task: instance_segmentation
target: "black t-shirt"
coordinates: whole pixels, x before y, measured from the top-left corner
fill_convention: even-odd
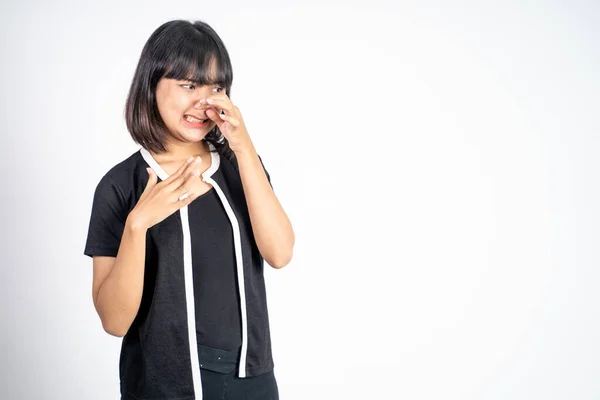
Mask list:
[[[121,392],[125,399],[142,398],[191,398],[201,390],[199,367],[219,372],[231,372],[237,367],[237,377],[242,378],[256,376],[274,369],[262,259],[254,239],[247,205],[236,159],[211,152],[211,166],[202,175],[203,180],[213,186],[211,190],[147,230],[144,285],[139,311],[123,339],[119,364]],[[103,176],[96,188],[84,254],[116,257],[127,217],[138,201],[148,182],[147,167],[151,167],[162,182],[168,176],[148,152],[142,148],[113,167]]]
[[[197,336],[200,364],[216,372],[229,373],[237,363],[231,360],[237,360],[241,344],[241,326],[239,310],[239,296],[237,288],[235,257],[232,228],[222,204],[219,199],[214,188],[211,188],[188,205],[188,212],[192,249],[194,298]]]
[[[237,353],[241,344],[241,325],[239,311],[239,296],[237,292],[235,259],[232,229],[223,206],[218,198],[215,189],[211,187],[209,191],[199,196],[188,206],[192,247],[193,273],[195,300],[197,339],[198,344],[210,348],[229,351]],[[205,359],[210,356],[205,354]]]

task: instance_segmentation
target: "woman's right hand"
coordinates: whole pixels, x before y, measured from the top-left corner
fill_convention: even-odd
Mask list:
[[[165,180],[157,184],[157,177],[155,173],[151,168],[146,168],[149,174],[149,178],[145,188],[137,203],[130,213],[128,219],[131,219],[132,224],[139,228],[147,229],[160,222],[179,209],[191,203],[199,194],[200,180],[198,167],[201,161],[200,157],[193,157],[192,161],[186,160],[175,173],[171,175]],[[186,198],[178,199],[187,193]]]

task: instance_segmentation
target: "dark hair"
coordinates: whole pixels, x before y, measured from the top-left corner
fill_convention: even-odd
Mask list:
[[[163,24],[151,34],[142,51],[125,104],[125,117],[127,128],[135,142],[139,144],[147,150],[157,153],[163,153],[167,151],[165,144],[169,131],[159,113],[156,98],[156,87],[161,78],[166,78],[191,81],[201,86],[216,84],[226,89],[226,93],[230,96],[233,77],[231,62],[226,47],[215,31],[207,23],[200,21],[191,22],[184,20],[173,20]],[[232,157],[233,153],[227,140],[216,126],[202,139],[214,145],[217,150],[228,158]],[[210,76],[210,66],[215,61],[217,65],[217,76]]]

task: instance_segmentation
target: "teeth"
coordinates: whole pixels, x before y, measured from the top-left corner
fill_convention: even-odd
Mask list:
[[[195,123],[199,123],[203,121],[204,120],[200,120],[190,116],[185,116],[186,120],[188,120],[190,122]]]

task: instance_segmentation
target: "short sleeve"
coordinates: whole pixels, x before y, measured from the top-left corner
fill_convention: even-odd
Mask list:
[[[127,210],[125,204],[124,198],[120,189],[107,174],[100,181],[97,186],[94,195],[87,238],[84,251],[85,255],[92,257],[93,255],[110,256],[116,257],[118,252],[127,216]]]

